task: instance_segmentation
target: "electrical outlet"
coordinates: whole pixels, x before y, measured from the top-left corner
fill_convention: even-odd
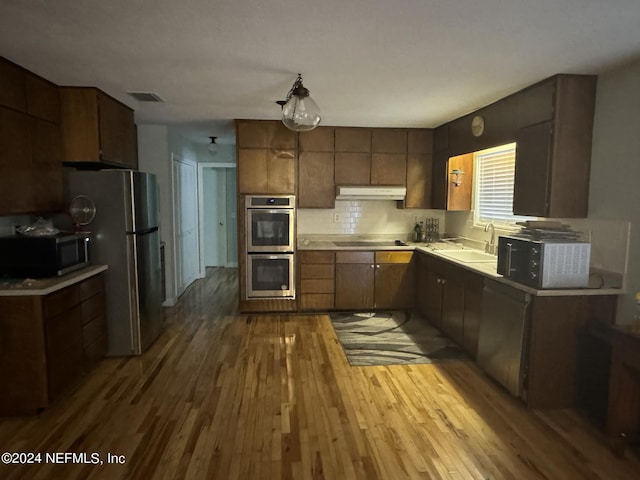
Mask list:
[[[335,214],[334,212],[334,216],[333,220],[335,224],[336,223],[340,222],[340,214],[336,212]]]
[[[416,214],[414,214],[414,223],[418,223],[419,221],[419,216]]]

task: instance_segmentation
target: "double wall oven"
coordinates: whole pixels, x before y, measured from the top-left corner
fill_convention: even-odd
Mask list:
[[[288,195],[276,196],[268,196],[250,195],[245,197],[246,241],[246,277],[247,281],[246,290],[247,299],[287,298],[291,299],[295,298],[295,196]]]

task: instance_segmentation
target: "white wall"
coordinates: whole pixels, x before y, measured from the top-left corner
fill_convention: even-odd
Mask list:
[[[631,222],[631,234],[629,244],[629,256],[626,287],[628,293],[620,298],[618,305],[617,324],[628,324],[635,308],[635,292],[640,291],[640,60],[631,65],[600,75],[598,80],[592,151],[589,217],[596,219],[619,219]]]

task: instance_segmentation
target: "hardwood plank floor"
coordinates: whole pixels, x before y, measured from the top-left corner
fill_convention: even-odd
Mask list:
[[[601,435],[573,411],[531,412],[491,382],[470,362],[452,362],[443,364],[377,367],[349,367],[329,320],[325,315],[238,315],[237,310],[237,272],[233,269],[211,269],[207,277],[192,285],[173,308],[166,309],[166,331],[144,356],[120,359],[108,358],[50,408],[34,417],[0,419],[0,451],[53,453],[58,452],[97,453],[106,464],[44,463],[33,465],[0,465],[0,478],[7,479],[345,479],[640,479],[639,461],[629,450],[623,459],[613,456]],[[125,464],[106,463],[107,453],[124,456]]]

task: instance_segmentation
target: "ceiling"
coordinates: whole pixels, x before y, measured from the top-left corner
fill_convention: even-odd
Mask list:
[[[325,125],[408,127],[434,127],[494,101],[555,73],[600,73],[640,58],[640,2],[636,0],[461,0],[451,1],[413,0],[181,0],[2,0],[0,7],[0,55],[60,85],[96,86],[135,109],[137,124],[172,124],[196,141],[207,144],[210,134],[220,137],[217,143],[234,143],[232,118],[278,119],[281,108],[273,102],[285,97],[299,71],[321,110]],[[130,91],[155,92],[165,103],[140,103],[126,94]]]

